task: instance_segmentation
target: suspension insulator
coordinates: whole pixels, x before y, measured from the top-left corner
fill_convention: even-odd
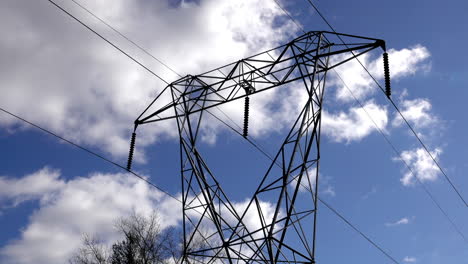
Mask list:
[[[391,94],[390,77],[389,64],[388,53],[386,52],[384,53],[383,54],[384,71],[385,85],[385,93],[388,98],[390,98]]]
[[[132,135],[130,146],[129,154],[128,158],[127,169],[129,172],[131,169],[131,168],[133,157],[135,145],[136,135],[135,131]]]
[[[246,97],[245,97],[244,114],[244,121],[243,136],[245,139],[248,135],[248,131],[249,113],[249,104],[250,104],[249,100],[250,100],[248,96]]]

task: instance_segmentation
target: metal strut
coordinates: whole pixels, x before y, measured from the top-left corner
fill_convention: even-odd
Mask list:
[[[384,69],[385,87],[385,93],[388,98],[390,98],[391,94],[390,77],[389,64],[388,53],[384,51],[383,56]]]
[[[316,260],[317,199],[320,150],[321,117],[327,72],[370,51],[380,47],[385,51],[385,41],[377,39],[324,31],[311,31],[281,46],[198,75],[188,75],[168,85],[135,121],[135,126],[172,119],[176,120],[179,134],[182,195],[182,215],[184,240],[181,264],[207,263],[228,264],[313,264]],[[245,206],[240,208],[230,199],[203,156],[198,138],[204,111],[244,98],[244,120],[243,137],[247,138],[251,95],[289,85],[306,97],[297,116],[291,117],[291,126],[280,146],[260,180],[258,186]],[[384,61],[387,96],[390,96],[388,55],[384,55]],[[263,201],[273,202],[274,211],[266,213],[262,206]],[[249,222],[250,216],[258,218],[258,225],[252,226]],[[301,194],[303,187],[310,195],[305,196]],[[257,174],[257,170],[250,170],[246,174]],[[198,243],[198,237],[202,238],[205,243]],[[333,44],[343,40],[344,45]]]

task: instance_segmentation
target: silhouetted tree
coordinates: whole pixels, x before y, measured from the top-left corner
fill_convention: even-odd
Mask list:
[[[134,213],[130,217],[121,219],[116,224],[117,229],[124,237],[122,241],[114,243],[110,249],[106,249],[98,239],[85,236],[83,241],[83,245],[73,257],[69,260],[70,264],[167,264],[171,258],[175,261],[180,256],[182,250],[180,240],[172,228],[162,229],[160,223],[159,219],[155,213],[148,217]]]

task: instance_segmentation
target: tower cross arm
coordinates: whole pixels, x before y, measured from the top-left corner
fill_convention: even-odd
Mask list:
[[[185,110],[182,115],[192,114],[255,94],[298,81],[313,74],[309,71],[303,71],[304,67],[311,67],[318,64],[317,71],[322,72],[327,71],[372,50],[380,47],[385,51],[385,44],[383,40],[346,34],[322,31],[311,31],[297,38],[286,44],[221,67],[199,75],[188,75],[173,82],[167,86],[135,121],[135,125],[160,121],[179,117],[174,108],[183,107]]]

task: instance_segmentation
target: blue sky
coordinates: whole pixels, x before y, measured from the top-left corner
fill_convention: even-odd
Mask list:
[[[2,93],[0,106],[125,165],[132,122],[165,85],[45,1],[5,0],[0,3],[0,27],[4,33],[0,39],[0,78]],[[118,237],[112,226],[116,218],[129,214],[133,210],[145,213],[157,207],[165,226],[180,226],[180,208],[177,202],[105,162],[1,113],[0,118],[0,140],[2,165],[0,171],[0,257],[2,263],[64,263],[80,243],[83,233],[97,234],[109,242]],[[438,1],[314,1],[338,32],[385,39],[390,53],[393,97],[462,194],[468,198],[468,180],[464,172],[468,165],[468,129],[464,106],[468,94],[466,76],[468,72],[465,53],[468,2],[458,1],[442,4]],[[465,263],[468,258],[468,242],[464,241],[417,183],[409,176],[403,164],[335,77],[331,74],[326,93],[322,145],[320,195],[336,209],[401,263]],[[83,1],[83,4],[182,74],[197,74],[287,42],[301,32],[271,0],[170,2],[160,1]],[[463,234],[468,237],[468,210],[424,153],[413,135],[397,118],[393,109],[356,63],[349,63],[338,70],[378,123]],[[269,163],[243,140],[216,122],[204,128],[202,149],[227,192],[239,203],[248,198],[256,186],[244,182],[255,182]],[[178,145],[173,121],[158,125],[144,125],[138,132],[135,170],[175,196],[179,191]],[[319,212],[317,252],[318,263],[356,262],[365,263],[391,263],[388,259],[328,210],[322,206]],[[251,136],[273,154],[287,129],[287,122],[294,112],[287,110],[296,103],[291,93],[285,99],[284,108],[268,108],[280,98],[275,94],[262,98],[252,98]],[[79,9],[70,0],[61,0],[62,5],[170,82],[178,79],[175,75]],[[282,5],[308,30],[328,30],[327,26],[305,1],[282,1]],[[378,52],[362,59],[383,84]],[[235,106],[224,110],[240,124],[243,110]]]

